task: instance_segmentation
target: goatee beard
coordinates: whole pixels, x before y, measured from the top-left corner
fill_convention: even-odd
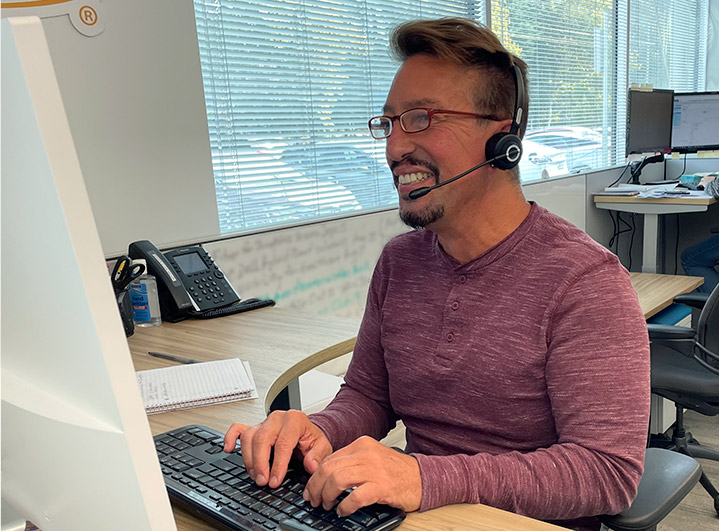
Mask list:
[[[415,229],[419,229],[424,228],[428,225],[437,221],[444,216],[444,206],[439,205],[417,212],[399,210],[399,216],[402,222]]]

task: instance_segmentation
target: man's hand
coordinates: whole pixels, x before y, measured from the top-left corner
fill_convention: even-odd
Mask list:
[[[699,183],[698,186],[702,188],[703,189],[705,189],[707,185],[715,179],[715,177],[713,176],[704,176]]]
[[[303,465],[310,474],[314,473],[322,460],[333,452],[331,444],[320,429],[309,421],[308,416],[299,411],[274,411],[261,424],[251,427],[238,423],[233,424],[228,430],[224,439],[224,452],[233,452],[236,441],[240,437],[243,460],[248,471],[258,486],[268,485],[272,488],[278,487],[284,479],[290,459],[296,448],[303,455]],[[274,446],[274,454],[271,471],[269,462],[271,450]]]
[[[302,496],[315,507],[321,504],[327,511],[332,508],[338,495],[349,488],[356,487],[337,507],[337,511],[340,516],[347,516],[362,507],[376,503],[382,503],[396,507],[408,512],[417,510],[420,506],[422,490],[419,466],[416,459],[385,446],[369,437],[361,437],[352,443],[325,458],[311,477]]]

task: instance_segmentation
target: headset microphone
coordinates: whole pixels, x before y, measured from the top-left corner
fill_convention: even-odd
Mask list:
[[[408,197],[413,200],[420,198],[428,194],[430,191],[448,184],[477,170],[486,165],[494,163],[496,160],[508,157],[507,152],[498,156],[488,160],[454,177],[443,182],[430,187],[424,187],[413,190],[409,192]]]

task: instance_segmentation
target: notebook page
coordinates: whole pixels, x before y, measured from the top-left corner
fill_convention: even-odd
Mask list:
[[[251,397],[254,387],[241,359],[232,359],[160,368],[136,372],[146,412],[150,413],[197,406]]]

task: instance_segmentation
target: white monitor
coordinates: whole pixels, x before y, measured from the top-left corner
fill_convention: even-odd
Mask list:
[[[2,236],[1,323],[2,369],[2,499],[44,531],[96,529],[126,531],[176,529],[122,326],[41,22],[35,17],[2,20],[2,164],[1,212]]]

